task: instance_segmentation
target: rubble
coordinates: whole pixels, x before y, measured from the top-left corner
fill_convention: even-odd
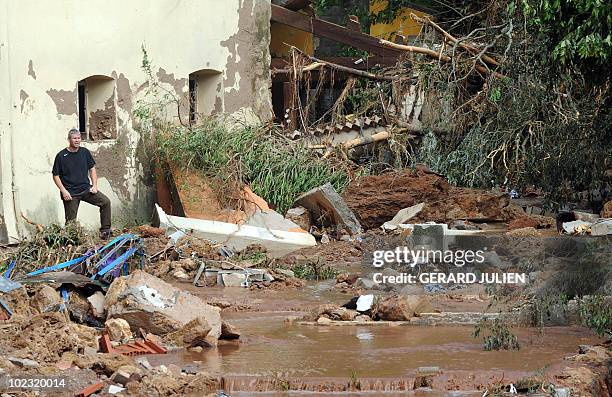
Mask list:
[[[108,318],[124,318],[129,324],[132,329],[143,329],[148,332],[158,335],[165,335],[171,332],[177,331],[194,319],[203,316],[212,328],[207,338],[213,346],[221,333],[221,321],[219,313],[220,309],[209,305],[193,295],[178,289],[156,277],[148,274],[143,271],[137,270],[129,276],[117,278],[111,285],[106,295],[105,306]]]

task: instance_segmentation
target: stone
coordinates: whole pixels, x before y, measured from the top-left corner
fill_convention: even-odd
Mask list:
[[[48,285],[44,285],[36,292],[31,301],[32,301],[36,309],[41,313],[51,312],[58,311],[63,302],[61,297],[58,291]]]
[[[339,307],[331,312],[331,317],[333,320],[346,321],[350,321],[354,320],[357,315],[359,314],[357,311],[349,309],[343,307]]]
[[[608,200],[604,205],[602,210],[600,214],[601,218],[612,218],[612,200]]]
[[[225,321],[222,321],[221,335],[218,339],[228,340],[240,339],[240,332],[236,327]]]
[[[196,353],[199,353],[203,351],[203,348],[200,346],[196,346],[188,348],[188,351]]]
[[[91,314],[91,306],[85,295],[82,294],[77,291],[73,291],[69,293],[69,298],[67,303],[67,307],[70,314],[73,319],[80,323],[88,323],[92,319]],[[97,323],[97,319],[95,322]]]
[[[105,296],[101,291],[97,291],[96,293],[88,297],[87,300],[89,302],[93,316],[97,318],[104,318],[105,314],[104,304]]]
[[[216,341],[221,334],[221,325],[220,308],[210,305],[193,295],[178,289],[158,278],[140,270],[136,270],[129,276],[116,278],[110,286],[105,298],[105,306],[108,318],[122,318],[126,320],[132,329],[142,329],[149,333],[163,335],[180,330],[187,324],[198,317],[203,317],[211,328],[206,340],[210,342]]]
[[[373,320],[368,316],[364,314],[360,314],[354,318],[354,321],[361,322],[368,322]]]
[[[189,275],[188,275],[182,270],[177,270],[173,272],[172,276],[177,279],[182,280],[186,280],[190,279]]]
[[[612,234],[612,219],[603,219],[597,222],[596,222],[591,225],[591,235],[594,236],[603,236]]]
[[[326,317],[319,317],[316,322],[320,325],[327,325],[331,324],[332,320]]]
[[[83,351],[83,355],[90,357],[94,357],[97,356],[98,352],[97,349],[94,348],[89,346],[86,346]]]
[[[310,211],[311,218],[321,222],[320,226],[343,226],[351,234],[360,234],[362,230],[361,226],[355,215],[342,198],[335,190],[331,184],[328,183],[324,185],[313,189],[303,194],[296,200],[296,204],[304,207]]]
[[[112,318],[107,320],[105,324],[105,330],[108,335],[110,340],[116,342],[125,343],[133,338],[129,323],[125,320],[121,318]]]
[[[285,217],[296,224],[305,231],[309,231],[312,225],[310,213],[306,208],[299,206],[290,209],[286,212]]]
[[[392,321],[408,321],[413,317],[417,317],[422,313],[428,313],[434,311],[427,296],[421,295],[394,295],[383,300],[378,303],[373,314],[381,320]]]
[[[110,380],[116,383],[118,383],[124,386],[129,382],[134,379],[134,375],[140,376],[143,372],[138,368],[131,365],[123,365],[116,370],[111,377]]]
[[[330,243],[330,239],[328,235],[327,234],[323,234],[321,237],[321,241],[320,239],[321,244],[326,244]]]
[[[9,361],[13,364],[23,368],[36,368],[40,367],[40,364],[36,361],[30,359],[26,359],[13,357],[7,357],[8,361]]]
[[[205,317],[201,316],[194,319],[187,324],[181,329],[166,335],[164,339],[165,342],[173,344],[180,347],[192,347],[196,346],[207,347],[216,346],[216,340],[218,340],[221,334],[209,337],[212,328],[207,321]]]

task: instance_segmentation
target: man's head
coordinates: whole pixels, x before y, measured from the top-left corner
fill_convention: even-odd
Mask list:
[[[81,135],[80,131],[74,128],[72,128],[68,133],[68,135],[69,147],[73,149],[77,149],[80,147],[81,139]]]

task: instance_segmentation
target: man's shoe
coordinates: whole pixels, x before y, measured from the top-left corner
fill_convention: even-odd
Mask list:
[[[105,230],[100,232],[100,239],[104,241],[108,240],[112,236],[112,232],[109,230]]]

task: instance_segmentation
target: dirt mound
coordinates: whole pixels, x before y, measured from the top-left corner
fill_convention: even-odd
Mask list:
[[[75,352],[87,346],[96,348],[96,333],[94,329],[89,327],[72,323],[67,320],[64,314],[56,312],[36,315],[30,318],[14,315],[7,323],[11,326],[0,329],[0,351],[9,352],[15,356],[23,358],[30,358],[39,362],[57,362],[64,352]]]
[[[426,204],[424,208],[411,222],[419,222],[432,221],[446,223],[457,219],[474,218],[502,218],[501,210],[508,205],[509,199],[504,195],[498,195],[478,190],[453,187],[443,178],[435,174],[425,172],[421,170],[409,170],[401,172],[364,177],[351,183],[343,195],[344,200],[360,219],[362,226],[368,229],[377,228],[387,221],[392,219],[399,210],[422,202]]]

